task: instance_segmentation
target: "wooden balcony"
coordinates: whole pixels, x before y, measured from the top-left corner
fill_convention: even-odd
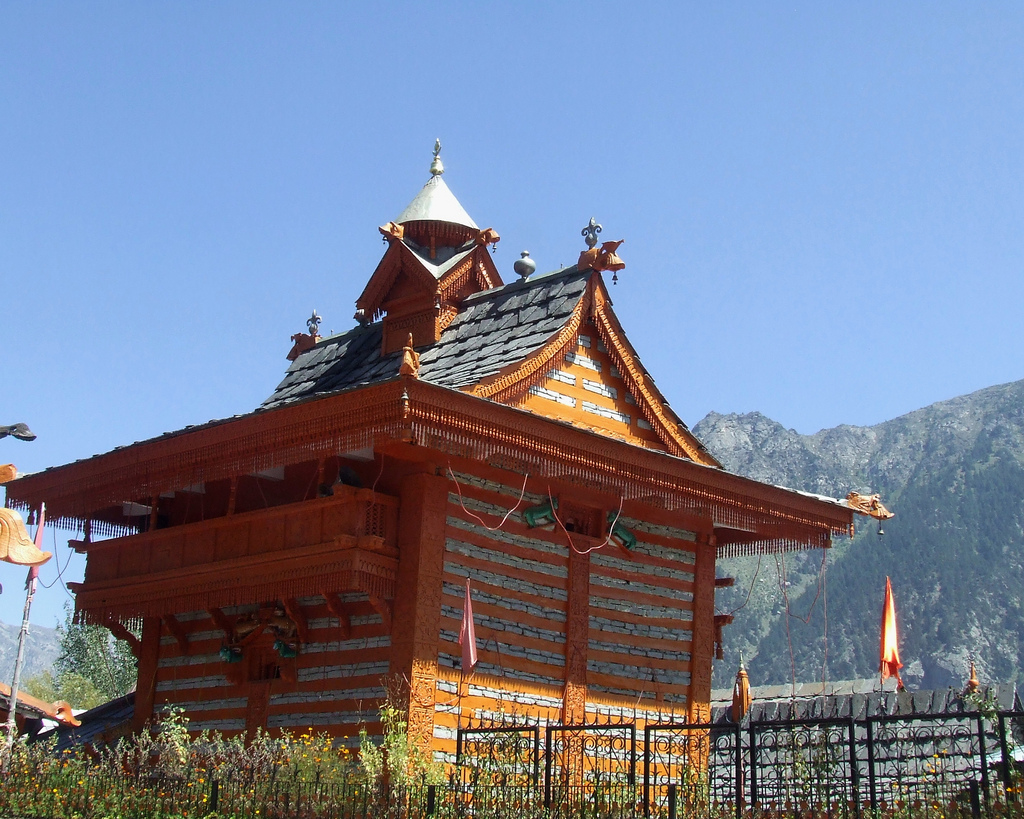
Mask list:
[[[393,599],[397,568],[397,498],[365,490],[341,486],[333,497],[317,499],[79,546],[87,555],[85,582],[77,586],[76,608],[94,622],[178,613],[333,592],[360,591],[381,599]]]

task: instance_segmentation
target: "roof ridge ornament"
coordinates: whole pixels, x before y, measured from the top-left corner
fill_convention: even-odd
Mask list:
[[[420,358],[414,347],[413,335],[410,331],[406,344],[403,349],[403,355],[399,370],[399,375],[415,378],[419,378]]]
[[[306,321],[307,328],[309,333],[297,333],[291,336],[290,340],[294,342],[292,347],[286,357],[288,361],[294,361],[301,355],[311,349],[320,340],[319,327],[322,320],[314,308],[310,317]]]
[[[522,280],[525,280],[535,272],[537,268],[536,262],[530,258],[530,252],[524,249],[521,253],[521,258],[514,263],[513,267],[516,273],[520,276]]]
[[[613,272],[613,284],[617,284],[617,272],[626,266],[617,253],[617,249],[625,241],[623,240],[602,243],[601,248],[597,249],[598,235],[604,228],[592,217],[588,225],[580,233],[585,239],[588,249],[580,254],[576,267],[581,270],[590,268],[596,272],[605,271]]]
[[[433,160],[430,167],[430,174],[435,177],[444,174],[444,168],[443,163],[440,158],[441,142],[438,137],[435,141],[435,145],[433,151]]]

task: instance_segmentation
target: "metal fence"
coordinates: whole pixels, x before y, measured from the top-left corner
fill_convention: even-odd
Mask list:
[[[1024,816],[1019,790],[1024,783],[1019,749],[1024,745],[1024,712],[974,713],[750,722],[746,725],[673,723],[527,726],[461,729],[457,736],[457,763],[445,784],[369,785],[360,782],[303,784],[249,778],[244,781],[168,780],[77,773],[72,776],[9,775],[0,789],[0,816],[90,819],[94,817],[217,816],[274,819],[416,819],[420,817],[498,819],[562,818],[635,819],[639,817],[721,819],[786,816],[887,819]]]
[[[862,815],[946,819],[957,816],[1024,814],[1020,790],[1024,783],[1024,711],[983,714],[976,712],[908,716],[752,721],[747,724],[654,723],[643,726],[640,741],[635,723],[545,727],[543,806],[604,817],[620,815],[722,817],[769,815],[848,817]],[[461,730],[457,769],[464,772],[491,769],[510,759],[502,743],[507,728]],[[531,732],[527,756],[535,766],[540,753],[540,729],[514,729]],[[473,792],[473,779],[462,774],[463,793]],[[472,735],[472,745],[462,742]]]

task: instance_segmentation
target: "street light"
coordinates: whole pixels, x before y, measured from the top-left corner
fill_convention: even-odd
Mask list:
[[[22,423],[17,423],[9,426],[0,426],[0,439],[11,436],[21,440],[28,441],[35,440],[37,436],[32,432],[26,424]]]

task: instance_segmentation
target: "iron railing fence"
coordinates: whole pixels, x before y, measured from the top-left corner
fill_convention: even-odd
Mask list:
[[[104,774],[84,766],[10,771],[0,786],[0,816],[75,819],[222,816],[267,819],[550,819],[728,819],[786,817],[853,819],[932,819],[1024,817],[1024,712],[1006,712],[852,718],[753,721],[746,725],[679,723],[644,724],[560,725],[461,729],[457,736],[457,765],[445,784],[369,785],[357,780],[323,783],[249,776],[225,782],[200,773],[179,779]]]

